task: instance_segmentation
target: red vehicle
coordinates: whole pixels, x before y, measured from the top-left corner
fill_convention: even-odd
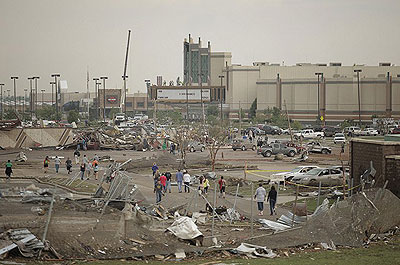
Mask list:
[[[396,127],[396,129],[395,127],[391,133],[392,134],[400,134],[400,127]]]

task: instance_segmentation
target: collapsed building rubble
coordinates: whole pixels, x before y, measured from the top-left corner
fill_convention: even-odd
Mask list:
[[[368,241],[369,235],[384,233],[400,225],[400,199],[388,190],[378,189],[365,190],[365,194],[359,193],[345,200],[334,203],[330,208],[327,205],[326,201],[304,222],[298,223],[298,229],[289,229],[292,223],[280,222],[268,222],[262,221],[264,226],[265,224],[275,231],[280,231],[267,236],[263,236],[251,239],[245,242],[262,245],[274,249],[286,247],[291,247],[313,243],[332,243],[337,246],[344,246],[359,247]]]

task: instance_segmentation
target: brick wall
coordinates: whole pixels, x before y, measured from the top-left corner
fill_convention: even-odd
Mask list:
[[[388,181],[388,187],[390,187],[390,189],[396,196],[400,197],[400,156],[394,157],[389,157],[390,158],[386,158],[385,176]]]
[[[388,177],[389,172],[394,172],[399,169],[399,164],[389,161],[388,165],[386,157],[390,155],[400,155],[400,143],[396,142],[374,141],[370,140],[356,139],[350,142],[350,172],[355,186],[360,184],[360,177],[370,166],[370,161],[373,161],[373,166],[376,170],[375,178],[377,187],[382,187]],[[398,196],[399,196],[400,187],[393,180],[389,182],[387,187]],[[396,178],[398,183],[400,180],[400,174],[391,176],[396,173],[390,173],[391,178]]]

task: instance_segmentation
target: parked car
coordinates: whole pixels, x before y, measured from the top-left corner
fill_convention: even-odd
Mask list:
[[[343,175],[341,170],[333,168],[315,168],[303,175],[294,177],[292,181],[298,184],[315,186],[319,185],[320,181],[322,186],[332,186],[341,185],[343,182]]]
[[[294,177],[303,175],[315,168],[318,168],[318,166],[315,166],[311,165],[313,166],[299,166],[295,168],[290,171],[286,172],[282,172],[274,174],[270,175],[271,181],[276,182],[291,181]]]
[[[245,132],[247,135],[251,130],[254,134],[255,135],[264,135],[266,134],[265,131],[257,127],[250,127],[246,129]]]
[[[400,134],[400,127],[396,127],[392,129],[394,130],[391,131],[391,134]]]
[[[332,137],[337,133],[343,132],[342,131],[340,127],[327,126],[325,127],[324,127],[322,131],[324,132],[325,137]]]
[[[377,136],[379,134],[377,130],[373,128],[366,128],[360,132],[360,135],[365,136]]]
[[[191,152],[199,151],[201,152],[205,151],[205,145],[199,142],[190,142],[188,145],[187,149]]]
[[[346,139],[344,134],[342,133],[336,133],[334,137],[334,144],[341,143],[345,143]]]
[[[264,125],[263,130],[264,130],[266,134],[276,135],[280,135],[282,132],[282,130],[277,126],[268,125]]]
[[[232,144],[232,148],[234,151],[239,150],[245,151],[249,149],[253,150],[254,152],[256,149],[256,142],[251,142],[250,140],[246,139],[235,139]]]
[[[328,147],[321,145],[321,143],[313,141],[309,143],[308,142],[307,147],[309,152],[315,153],[330,154],[332,151],[333,150],[329,147]]]
[[[353,136],[359,136],[361,133],[361,129],[359,127],[355,126],[349,126],[351,127],[347,127],[344,129],[344,133],[347,135],[352,137]]]
[[[316,132],[312,129],[304,129],[306,130],[301,130],[301,131],[293,135],[297,138],[311,139],[318,138],[322,138],[324,137],[324,133],[322,132]]]
[[[265,145],[257,152],[265,157],[271,157],[272,155],[279,154],[287,155],[289,157],[294,157],[296,153],[296,148],[286,146],[285,144],[279,143],[273,143],[269,145]]]

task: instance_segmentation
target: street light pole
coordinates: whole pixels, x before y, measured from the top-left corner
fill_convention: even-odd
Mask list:
[[[148,114],[148,107],[149,91],[151,81],[148,79],[143,80],[145,81],[147,89],[147,93],[146,102],[147,116]]]
[[[4,84],[0,84],[0,89],[1,89],[0,94],[1,100],[0,98],[1,108],[1,120],[3,120],[3,88]]]
[[[318,116],[318,120],[320,120],[320,77],[321,75],[321,80],[322,82],[323,73],[317,72],[319,73],[315,73],[316,76],[317,74],[318,80],[317,96],[317,104],[318,112],[317,110]]]
[[[56,109],[56,118],[58,121],[59,116],[58,99],[58,90],[57,77],[60,77],[60,74],[52,74],[51,77],[54,77],[55,89],[56,107],[55,105]]]
[[[103,119],[105,123],[106,120],[106,80],[109,78],[105,76],[99,78],[103,80]]]
[[[10,89],[7,89],[8,95],[8,108],[10,111],[12,107],[11,106],[11,102]]]
[[[37,116],[38,102],[38,79],[40,79],[40,77],[33,77],[33,78],[35,82],[35,98],[34,96],[35,102],[35,112]]]
[[[98,101],[98,92],[97,88],[98,86],[98,82],[99,78],[93,78],[93,80],[95,84],[94,88],[95,90],[95,96],[96,100],[95,105],[96,113],[95,117],[96,115],[96,119],[98,119],[98,103],[97,105]]]
[[[41,90],[42,94],[41,109],[45,108],[44,107],[44,95],[45,89],[43,89]]]
[[[51,94],[52,92],[51,99],[51,105],[53,108],[54,104],[54,88],[55,82],[51,81],[53,82],[50,82],[51,86]]]
[[[223,107],[222,103],[223,105],[223,98],[222,100],[223,92],[223,88],[222,90],[224,76],[222,75],[217,76],[219,77],[221,82],[220,81],[221,86],[219,95],[220,97],[220,117],[222,122],[223,118],[223,112],[221,111],[223,111],[222,107]]]
[[[358,95],[358,102],[359,122],[359,126],[361,129],[361,108],[360,91],[360,77],[359,75],[361,71],[362,73],[362,70],[361,69],[357,69],[353,71],[357,74],[357,79]]]
[[[27,90],[25,87],[24,91],[23,104],[23,118],[25,121],[25,108],[26,94]]]
[[[12,81],[13,79],[14,94],[14,110],[16,114],[17,112],[17,105],[16,90],[16,80],[19,78],[16,76],[11,77]]]

